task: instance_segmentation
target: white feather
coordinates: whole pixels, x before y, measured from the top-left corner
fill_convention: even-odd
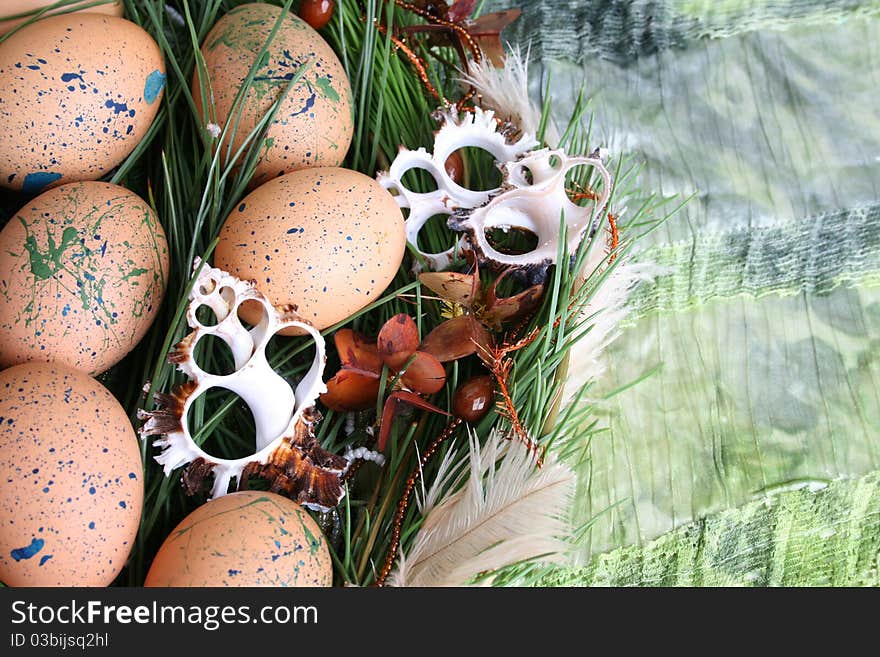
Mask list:
[[[526,560],[563,561],[569,546],[563,538],[571,533],[567,518],[575,479],[573,472],[561,463],[549,459],[538,469],[532,453],[521,443],[508,440],[498,432],[493,432],[481,449],[475,436],[471,436],[467,478],[462,487],[447,495],[429,511],[409,551],[400,560],[388,583],[395,586],[463,586],[476,575]]]
[[[537,135],[540,124],[541,109],[530,100],[528,85],[528,65],[529,51],[523,56],[519,47],[508,45],[503,68],[496,68],[485,56],[480,62],[468,61],[468,73],[463,72],[460,80],[463,84],[474,87],[482,98],[480,105],[485,109],[492,109],[498,117],[508,120],[519,127],[522,132]],[[558,137],[552,125],[548,125],[544,140],[550,147],[555,147],[558,142]]]
[[[451,482],[458,472],[460,477],[461,460],[457,462],[458,451],[450,448],[441,461],[432,485],[427,491],[424,487],[424,478],[421,479],[421,490],[416,489],[416,503],[421,515],[425,515],[435,507],[439,500],[441,493],[449,487]]]
[[[653,279],[658,273],[658,267],[650,263],[637,263],[626,260],[619,263],[609,276],[604,279],[582,312],[584,318],[593,318],[585,324],[590,329],[572,348],[570,354],[570,365],[563,393],[563,405],[567,404],[588,381],[596,380],[604,373],[606,365],[602,357],[604,350],[619,336],[621,324],[630,312],[628,302],[631,292],[641,282]],[[609,257],[604,249],[596,248],[589,258],[584,271],[588,273],[602,267],[602,262]]]

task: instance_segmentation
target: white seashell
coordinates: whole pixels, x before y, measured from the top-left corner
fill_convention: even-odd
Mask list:
[[[306,491],[295,500],[314,509],[326,510],[337,504],[345,492],[338,479],[350,464],[346,459],[325,452],[313,442],[306,445],[314,419],[313,407],[320,394],[326,391],[323,375],[326,360],[324,339],[316,329],[290,312],[276,308],[248,281],[243,281],[219,269],[204,266],[198,276],[190,294],[187,322],[194,330],[176,346],[168,358],[193,382],[173,395],[156,395],[165,409],[141,413],[140,417],[146,421],[140,429],[140,436],[159,435],[152,445],[163,449],[154,459],[163,465],[166,477],[177,468],[199,461],[199,468],[209,470],[214,478],[211,499],[225,495],[233,478],[240,483],[245,470],[280,460],[278,454],[288,454],[297,449],[295,460],[307,460],[306,468],[315,468],[331,480],[317,490]],[[250,408],[256,425],[255,453],[238,459],[221,459],[208,454],[194,442],[188,427],[187,414],[192,403],[208,390],[216,387],[227,389],[239,395]],[[308,334],[315,342],[315,356],[311,367],[295,389],[272,369],[266,358],[265,349],[270,339],[281,330],[294,326]],[[232,351],[236,371],[227,375],[210,374],[199,367],[193,356],[196,345],[204,336],[214,336],[224,341]],[[238,317],[238,306],[247,301],[259,303],[263,308],[262,320],[247,330]],[[200,306],[209,306],[219,322],[213,326],[205,326],[198,321],[195,314]],[[309,460],[314,456],[318,457],[315,464]]]
[[[445,164],[450,155],[462,148],[477,147],[491,153],[499,167],[516,159],[539,144],[533,136],[525,133],[515,144],[508,144],[494,117],[494,112],[475,108],[473,113],[468,112],[459,116],[449,110],[442,115],[444,123],[435,136],[433,153],[429,153],[423,148],[413,151],[402,148],[387,172],[381,172],[376,179],[386,189],[397,192],[396,200],[399,206],[410,210],[406,223],[407,240],[428,262],[433,269],[439,270],[449,266],[455,248],[436,254],[425,253],[418,248],[418,234],[431,217],[440,214],[451,215],[455,210],[475,208],[486,203],[500,188],[484,191],[469,190],[455,183],[446,171]],[[425,169],[435,180],[439,189],[428,193],[418,193],[406,188],[402,181],[405,174],[412,169]]]

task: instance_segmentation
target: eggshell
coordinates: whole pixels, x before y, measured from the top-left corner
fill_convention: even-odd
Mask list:
[[[268,131],[252,182],[252,187],[281,174],[311,166],[336,166],[342,163],[353,136],[352,92],[344,68],[330,47],[317,32],[296,15],[288,12],[258,69],[242,110],[233,144],[233,153],[239,148],[280,96],[303,64],[309,65],[302,78],[289,90]],[[211,122],[223,126],[230,115],[236,96],[281,13],[281,8],[261,3],[240,5],[228,13],[217,22],[204,41],[201,50],[204,56],[214,101]],[[193,79],[193,94],[200,111],[202,106],[201,86],[197,70]]]
[[[102,385],[85,374],[56,364],[28,363],[0,371],[0,472],[3,483],[0,487],[0,580],[11,586],[102,586],[110,584],[124,566],[138,528],[143,498],[142,467],[138,441],[124,409]]]
[[[49,187],[80,180],[96,180],[122,162],[143,138],[158,112],[165,79],[164,63],[157,44],[142,28],[122,18],[86,13],[76,13],[48,17],[21,29],[0,45],[0,119],[0,185],[33,194]]]
[[[145,580],[146,587],[255,586],[326,587],[332,584],[332,565],[328,547],[320,529],[311,517],[295,502],[273,493],[257,491],[242,491],[217,498],[197,508],[174,529],[159,549]]]
[[[32,12],[46,8],[57,2],[57,0],[4,0],[0,9],[0,14],[7,16],[17,15],[27,12]],[[122,16],[124,11],[122,0],[116,0],[115,2],[83,8],[78,11],[93,13],[98,13],[115,16]],[[7,33],[15,27],[29,18],[23,18],[0,21],[0,36]],[[48,11],[44,16],[56,13],[61,10]]]
[[[256,280],[258,288],[276,305],[294,304],[299,315],[321,330],[344,319],[379,297],[395,276],[404,255],[406,241],[402,214],[393,197],[374,180],[358,172],[339,168],[311,168],[291,173],[270,181],[247,195],[225,221],[215,253],[215,265],[241,278]],[[253,323],[257,318],[244,316]]]
[[[159,308],[168,277],[169,259],[165,234],[151,208],[135,194],[119,186],[98,182],[72,183],[47,191],[23,207],[0,232],[0,298],[0,367],[31,360],[58,361],[85,372],[100,373],[121,360],[144,336]]]

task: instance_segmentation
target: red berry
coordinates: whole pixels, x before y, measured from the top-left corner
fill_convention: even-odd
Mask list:
[[[302,0],[298,13],[301,18],[312,27],[317,30],[322,28],[331,20],[333,13],[335,4],[333,0]]]
[[[453,411],[456,416],[470,423],[478,422],[492,409],[494,397],[494,383],[491,376],[477,376],[460,385],[454,394],[453,403]]]

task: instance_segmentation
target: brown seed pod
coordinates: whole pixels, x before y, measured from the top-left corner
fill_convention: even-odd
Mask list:
[[[441,362],[434,356],[426,352],[418,351],[402,377],[404,385],[418,393],[427,395],[435,393],[442,389],[445,383],[445,371]]]
[[[400,370],[413,355],[419,346],[419,335],[417,326],[414,320],[406,314],[397,314],[384,324],[377,337],[377,347],[380,358],[393,370]]]
[[[470,423],[476,423],[484,417],[492,407],[494,395],[494,383],[492,378],[489,374],[472,378],[459,386],[454,394],[453,403],[453,411],[456,416]]]

